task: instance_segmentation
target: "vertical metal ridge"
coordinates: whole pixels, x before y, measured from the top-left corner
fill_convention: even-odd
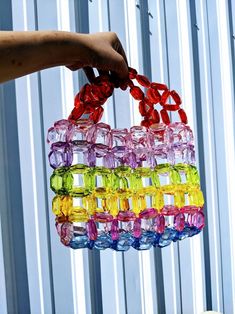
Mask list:
[[[193,27],[196,22],[196,11],[195,0],[190,0],[190,15],[191,23],[192,45],[193,62],[194,78],[195,85],[194,87],[197,92],[195,95],[195,101],[197,105],[197,113],[196,117],[198,137],[200,140],[198,146],[199,166],[201,182],[201,187],[204,194],[206,200],[206,183],[205,172],[204,149],[203,133],[202,110],[201,94],[200,77],[200,71],[198,45],[198,39],[197,28]],[[205,275],[206,297],[207,309],[212,309],[212,301],[211,282],[210,261],[209,238],[209,232],[207,224],[203,231],[203,244],[205,260]],[[205,217],[208,222],[208,217],[206,203],[204,209]]]
[[[150,38],[149,15],[149,11],[148,4],[147,0],[140,0],[139,4],[140,8],[141,30],[141,37],[143,52],[142,54],[143,58],[143,68],[144,74],[148,76],[150,80],[152,80],[151,59]],[[157,280],[156,281],[156,289],[157,307],[158,313],[162,314],[166,313],[165,300],[164,286],[163,271],[162,254],[160,249],[156,248],[154,251],[154,267]]]
[[[90,292],[91,308],[92,314],[103,314],[102,293],[101,283],[102,277],[101,279],[100,256],[100,251],[93,250],[88,252],[88,260],[89,278]],[[76,31],[82,33],[89,33],[89,20],[88,1],[84,1],[74,0],[75,24]],[[78,79],[80,86],[84,85],[87,81],[85,74],[81,70],[78,73],[79,78]]]
[[[48,251],[48,262],[50,278],[50,285],[51,299],[52,313],[55,313],[55,302],[54,281],[53,274],[52,253],[51,240],[50,225],[50,221],[49,210],[48,210],[50,207],[48,202],[49,198],[48,193],[48,186],[46,178],[47,178],[46,162],[45,158],[46,154],[45,146],[44,144],[46,137],[44,131],[45,129],[43,117],[44,117],[43,105],[42,96],[42,90],[41,73],[39,72],[38,71],[37,76],[38,95],[40,118],[41,131],[42,153],[41,151],[43,163],[42,167],[43,169],[43,177],[45,178],[44,183],[44,191],[45,199],[44,199],[46,214],[45,212],[46,220],[47,239]],[[39,30],[38,23],[38,11],[37,0],[34,0],[34,6],[35,26],[35,30]]]
[[[16,94],[14,81],[10,81],[0,86],[1,101],[0,116],[1,121],[0,128],[0,138],[2,150],[0,152],[0,158],[1,162],[0,166],[2,174],[0,180],[1,189],[0,193],[1,197],[1,202],[0,213],[2,224],[2,241],[4,256],[4,263],[6,283],[7,308],[9,313],[30,313],[30,305],[27,266],[26,256],[22,198],[21,175],[19,163],[19,146],[17,130]],[[12,15],[12,6],[11,1],[0,1],[0,30],[12,30],[13,26]]]

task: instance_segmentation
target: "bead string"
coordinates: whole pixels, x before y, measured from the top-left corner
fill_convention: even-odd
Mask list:
[[[187,116],[184,110],[180,106],[182,102],[178,93],[174,90],[169,90],[165,84],[157,83],[151,83],[147,77],[143,75],[139,75],[135,69],[129,67],[129,79],[125,82],[118,85],[122,90],[126,90],[129,86],[129,91],[133,98],[139,102],[139,111],[143,119],[141,122],[141,126],[149,127],[153,124],[160,123],[160,120],[167,125],[171,123],[168,111],[178,111],[181,122],[187,124]],[[88,119],[93,121],[95,123],[99,122],[103,114],[104,109],[103,105],[113,93],[116,84],[109,75],[99,75],[92,84],[86,83],[81,89],[79,93],[75,96],[74,107],[68,119],[74,124],[84,114],[89,114]],[[140,86],[146,88],[146,96],[139,86],[134,85],[133,80],[136,80]],[[162,107],[159,114],[158,110],[154,108],[154,104],[160,104]],[[168,102],[171,97],[174,103]]]

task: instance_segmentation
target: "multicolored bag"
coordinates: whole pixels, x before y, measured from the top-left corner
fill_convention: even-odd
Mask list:
[[[74,249],[85,248],[102,250],[108,248],[118,251],[126,251],[131,247],[140,250],[149,249],[153,246],[162,248],[173,242],[194,236],[200,232],[204,226],[203,206],[204,202],[198,171],[195,165],[195,155],[192,130],[187,124],[187,116],[181,107],[181,100],[177,92],[168,90],[167,85],[156,83],[150,83],[147,77],[137,74],[136,70],[129,68],[129,80],[118,86],[123,90],[130,88],[130,93],[139,103],[139,111],[143,119],[140,126],[134,126],[129,129],[112,129],[110,125],[100,122],[104,110],[102,106],[112,94],[117,82],[112,81],[110,76],[103,75],[96,78],[94,84],[86,84],[75,97],[75,106],[68,119],[55,122],[53,127],[48,130],[47,142],[52,146],[49,155],[49,162],[54,171],[50,180],[51,188],[56,194],[52,202],[52,209],[56,217],[56,229],[63,244]],[[180,122],[171,123],[168,112],[178,111]],[[146,95],[140,87],[133,84],[134,79],[146,90]],[[155,108],[155,104],[160,104],[162,108],[159,114]]]

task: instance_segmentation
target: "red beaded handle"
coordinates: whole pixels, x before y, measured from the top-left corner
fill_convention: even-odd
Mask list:
[[[130,90],[130,93],[134,99],[139,100],[139,111],[143,119],[141,123],[142,126],[148,127],[153,124],[160,123],[160,115],[163,123],[167,124],[171,123],[168,111],[178,111],[181,122],[187,124],[187,116],[184,110],[180,108],[181,102],[181,98],[175,90],[170,91],[166,85],[158,83],[151,83],[147,77],[142,75],[139,75],[135,69],[129,67],[129,79],[124,83],[119,86],[122,90],[126,90],[129,86]],[[92,84],[85,84],[80,91],[75,97],[74,109],[72,111],[68,119],[74,123],[84,114],[89,114],[89,119],[94,121],[95,124],[101,119],[104,110],[102,106],[113,93],[115,84],[109,75],[102,75],[97,77]],[[146,96],[140,87],[134,85],[133,81],[134,79],[142,86],[146,89]],[[154,105],[159,103],[162,107],[159,113],[154,107]],[[175,104],[170,104],[169,101],[170,96],[173,100]]]

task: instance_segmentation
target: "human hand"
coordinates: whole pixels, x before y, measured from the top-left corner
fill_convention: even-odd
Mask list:
[[[110,32],[100,32],[102,33],[89,34],[85,35],[84,45],[86,52],[82,59],[79,55],[77,56],[78,60],[66,66],[73,71],[83,68],[83,69],[86,74],[89,81],[92,82],[95,78],[95,76],[93,68],[96,68],[100,74],[111,74],[111,76],[120,80],[124,80],[128,79],[128,65],[126,56],[124,50],[120,41],[116,33]],[[76,38],[74,38],[74,39],[76,43]]]

